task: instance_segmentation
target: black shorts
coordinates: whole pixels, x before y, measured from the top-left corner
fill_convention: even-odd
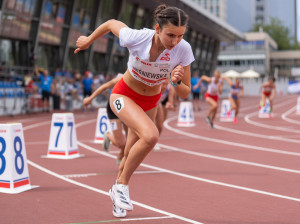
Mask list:
[[[164,106],[165,106],[168,101],[168,96],[160,103]]]
[[[47,100],[49,101],[50,96],[50,92],[49,92],[42,90],[42,101]]]
[[[192,92],[193,98],[194,99],[200,99],[200,93],[198,92]]]
[[[119,119],[114,113],[111,109],[110,104],[108,99],[107,108],[107,114],[109,119],[111,120],[115,119]]]

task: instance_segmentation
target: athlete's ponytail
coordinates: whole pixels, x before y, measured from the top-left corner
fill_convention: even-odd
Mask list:
[[[168,24],[169,23],[170,23],[176,26],[186,26],[188,22],[188,15],[182,10],[178,8],[174,7],[170,7],[164,4],[161,4],[155,9],[154,14],[154,21],[159,24],[160,28],[163,28],[163,26]]]

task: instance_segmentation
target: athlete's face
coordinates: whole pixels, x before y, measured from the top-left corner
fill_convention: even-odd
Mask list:
[[[174,48],[182,39],[186,29],[186,26],[174,26],[174,25],[170,23],[166,25],[164,25],[161,29],[157,23],[156,26],[156,33],[157,33],[162,44],[166,49],[170,50]]]

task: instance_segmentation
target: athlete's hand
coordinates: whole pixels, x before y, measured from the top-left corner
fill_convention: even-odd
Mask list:
[[[77,47],[74,52],[75,54],[82,50],[84,50],[88,48],[91,44],[89,37],[83,36],[81,36],[77,39],[76,44]]]
[[[169,110],[174,110],[175,112],[175,107],[174,106],[171,102],[167,101],[165,108]]]
[[[86,97],[85,99],[84,97],[83,103],[84,107],[87,107],[90,103],[91,105],[91,101],[92,101],[90,97]]]
[[[178,65],[171,73],[171,79],[174,84],[178,83],[178,81],[182,80],[184,74],[184,70],[182,65]]]

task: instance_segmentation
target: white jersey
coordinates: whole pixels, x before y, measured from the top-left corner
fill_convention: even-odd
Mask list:
[[[207,92],[211,95],[213,96],[218,95],[219,87],[221,85],[222,81],[221,77],[218,82],[219,83],[215,83],[215,79],[213,76],[211,79],[210,85],[209,83]]]
[[[131,75],[136,79],[149,86],[160,85],[170,74],[173,69],[178,65],[186,66],[190,64],[194,61],[194,56],[191,47],[189,43],[182,39],[174,48],[170,50],[166,49],[159,55],[155,62],[150,62],[150,51],[152,44],[153,38],[155,34],[155,30],[147,29],[138,30],[132,29],[128,27],[123,27],[119,33],[120,45],[128,48],[130,54],[128,62],[128,69]]]

